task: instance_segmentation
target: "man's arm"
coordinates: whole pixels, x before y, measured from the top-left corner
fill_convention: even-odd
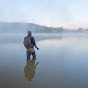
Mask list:
[[[38,51],[39,49],[36,45],[34,37],[32,37],[32,43],[35,47],[35,49],[36,47]]]
[[[40,49],[35,45],[35,46],[37,49],[38,50]]]

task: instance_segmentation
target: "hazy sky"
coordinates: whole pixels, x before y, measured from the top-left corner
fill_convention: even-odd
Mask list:
[[[0,0],[0,21],[7,22],[21,22],[34,23],[42,25],[57,27],[59,27],[63,26],[65,28],[80,28],[78,27],[88,28],[88,0]]]

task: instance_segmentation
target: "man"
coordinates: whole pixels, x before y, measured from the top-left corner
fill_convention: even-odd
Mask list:
[[[32,57],[36,59],[36,53],[35,55],[34,45],[37,49],[38,50],[40,49],[38,48],[37,48],[34,37],[32,35],[31,31],[28,31],[28,37],[27,35],[24,39],[24,45],[27,51],[26,52],[27,58],[30,58],[30,55],[34,56]]]

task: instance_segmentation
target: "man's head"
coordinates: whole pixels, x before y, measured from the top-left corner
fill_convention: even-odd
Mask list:
[[[28,36],[31,36],[32,34],[32,32],[30,31],[28,31]]]

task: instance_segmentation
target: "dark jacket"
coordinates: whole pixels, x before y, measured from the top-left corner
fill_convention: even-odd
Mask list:
[[[27,47],[27,49],[31,47],[26,44],[25,43],[25,39],[26,39],[30,38],[31,42],[32,45],[35,46],[36,46],[35,40],[33,36],[26,36],[24,39],[24,45],[26,49]]]

